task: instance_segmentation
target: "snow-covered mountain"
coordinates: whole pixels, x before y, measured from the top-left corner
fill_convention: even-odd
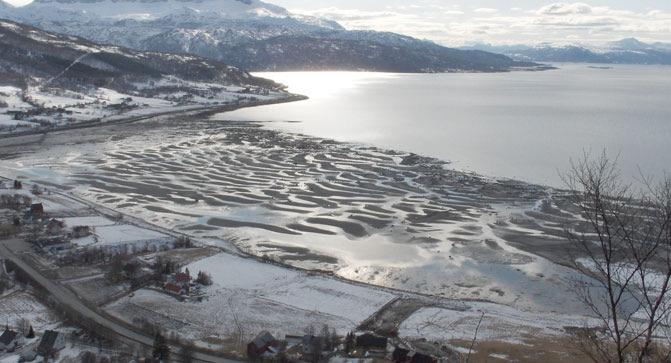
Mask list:
[[[429,71],[505,71],[515,67],[529,67],[533,64],[515,62],[508,58],[483,52],[462,52],[397,34],[370,32],[349,32],[334,21],[293,14],[283,8],[257,0],[37,0],[29,5],[11,10],[8,18],[54,32],[79,36],[99,43],[120,45],[143,50],[194,54],[252,70],[348,69],[353,70],[381,70],[406,72]],[[286,54],[287,50],[301,53]],[[416,63],[409,67],[411,60]]]
[[[634,38],[628,38],[596,46],[590,46],[579,44],[541,44],[533,46],[523,45],[511,45],[495,46],[487,44],[476,44],[460,49],[475,49],[505,54],[516,60],[543,62],[571,62],[617,64],[656,64],[667,65],[671,64],[671,43],[646,43]]]
[[[18,126],[26,128],[45,127],[131,115],[141,115],[187,109],[233,105],[264,100],[274,100],[290,97],[281,86],[269,80],[254,77],[244,71],[217,61],[204,59],[197,56],[135,51],[116,46],[101,45],[75,37],[46,32],[30,26],[0,19],[0,127],[0,133],[11,132]]]

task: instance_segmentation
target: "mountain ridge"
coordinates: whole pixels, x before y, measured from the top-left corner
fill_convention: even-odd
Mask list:
[[[476,44],[459,48],[462,49],[475,49],[501,53],[519,61],[544,62],[570,62],[616,64],[632,64],[671,65],[671,43],[646,43],[634,38],[626,38],[617,41],[609,42],[599,46],[588,46],[576,43],[559,45],[546,43],[534,45],[506,45]]]
[[[11,19],[54,32],[78,36],[103,44],[113,44],[145,51],[158,51],[172,53],[188,53],[232,64],[240,68],[254,71],[284,69],[297,70],[359,70],[401,72],[501,72],[539,66],[527,61],[516,61],[486,52],[466,52],[441,46],[437,44],[393,33],[349,31],[336,22],[324,19],[293,14],[283,8],[257,0],[227,0],[223,1],[203,0],[40,0],[10,12]],[[281,49],[300,53],[283,55],[292,63],[282,59]],[[418,63],[411,67],[404,59],[413,60]],[[308,41],[299,47],[298,40]],[[255,56],[261,51],[262,57]]]
[[[283,86],[272,81],[252,76],[247,72],[220,62],[189,55],[179,55],[155,52],[142,52],[116,46],[101,45],[76,37],[47,32],[31,26],[0,19],[0,121],[0,134],[15,132],[17,128],[44,129],[85,122],[98,122],[104,119],[130,117],[216,107],[237,107],[241,105],[297,99],[285,91]]]

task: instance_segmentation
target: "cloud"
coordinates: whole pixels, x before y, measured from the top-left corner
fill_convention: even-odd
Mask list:
[[[586,4],[582,3],[574,3],[570,4],[566,3],[555,3],[540,8],[537,12],[542,15],[559,15],[582,14],[588,14],[592,13],[592,7]]]
[[[474,10],[475,13],[484,14],[493,14],[498,13],[499,10],[498,9],[490,8],[479,8]]]
[[[508,9],[479,8],[467,13],[455,5],[446,5],[441,1],[426,0],[409,5],[383,6],[377,11],[366,11],[333,7],[301,12],[338,21],[348,29],[392,31],[453,46],[474,42],[484,42],[493,44],[563,42],[599,43],[630,37],[636,37],[646,41],[668,41],[671,37],[671,12],[657,9],[648,8],[642,12],[607,6],[597,6],[581,2],[556,2],[529,9],[514,8]]]

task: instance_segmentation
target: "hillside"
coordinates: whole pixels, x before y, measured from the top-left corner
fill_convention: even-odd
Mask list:
[[[278,69],[289,70],[360,70],[406,72],[435,72],[468,71],[500,72],[522,67],[535,66],[527,62],[517,62],[499,55],[485,52],[465,52],[440,46],[436,44],[390,33],[348,31],[334,21],[293,14],[283,8],[256,0],[163,0],[147,1],[125,0],[38,0],[28,5],[8,12],[11,19],[55,32],[79,36],[99,43],[119,45],[142,50],[192,54],[229,63],[235,66],[253,71]]]
[[[501,53],[520,61],[547,62],[569,62],[615,64],[634,64],[671,65],[671,44],[665,43],[646,43],[633,38],[628,38],[619,41],[611,42],[598,46],[587,46],[579,44],[565,44],[561,45],[543,44],[534,46],[522,45],[507,45],[499,46],[484,44],[479,44],[462,48],[469,50],[481,50]]]
[[[191,56],[160,53],[138,52],[115,46],[103,46],[78,38],[50,33],[28,26],[8,21],[0,21],[0,89],[0,129],[3,133],[25,128],[63,126],[71,123],[141,115],[177,109],[236,104],[255,101],[282,98],[288,95],[280,86],[271,81],[254,77],[239,69],[222,63]]]
[[[516,62],[505,56],[479,51],[463,51],[442,47],[435,44],[393,34],[368,32],[347,32],[347,38],[336,32],[325,32],[318,34],[296,35],[282,35],[266,39],[257,40],[237,45],[220,46],[215,54],[210,55],[227,63],[241,65],[252,70],[275,71],[324,70],[371,70],[387,72],[419,73],[468,71],[473,72],[498,72],[507,71],[516,67],[535,67],[532,62]],[[157,51],[170,51],[180,46],[174,42],[178,36],[170,32],[146,39],[144,48]],[[197,53],[212,53],[208,48],[195,47],[188,50]]]

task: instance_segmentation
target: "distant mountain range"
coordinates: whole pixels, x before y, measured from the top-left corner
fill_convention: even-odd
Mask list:
[[[0,9],[0,16],[50,31],[82,37],[98,43],[119,45],[145,51],[156,51],[196,55],[224,62],[247,70],[366,70],[400,72],[449,72],[453,71],[498,72],[522,68],[533,68],[539,65],[526,61],[514,61],[508,57],[479,50],[462,50],[446,48],[434,43],[396,34],[368,31],[348,31],[335,22],[318,18],[293,14],[281,7],[255,0],[37,0],[27,6],[14,8],[6,6]]]
[[[506,45],[500,46],[485,44],[476,44],[459,49],[466,50],[480,50],[504,54],[516,60],[522,61],[545,62],[570,62],[616,64],[644,64],[671,65],[671,43],[645,43],[633,38],[628,38],[622,40],[605,44],[601,46],[588,46],[577,44],[558,45],[544,44],[534,46],[522,45]]]

